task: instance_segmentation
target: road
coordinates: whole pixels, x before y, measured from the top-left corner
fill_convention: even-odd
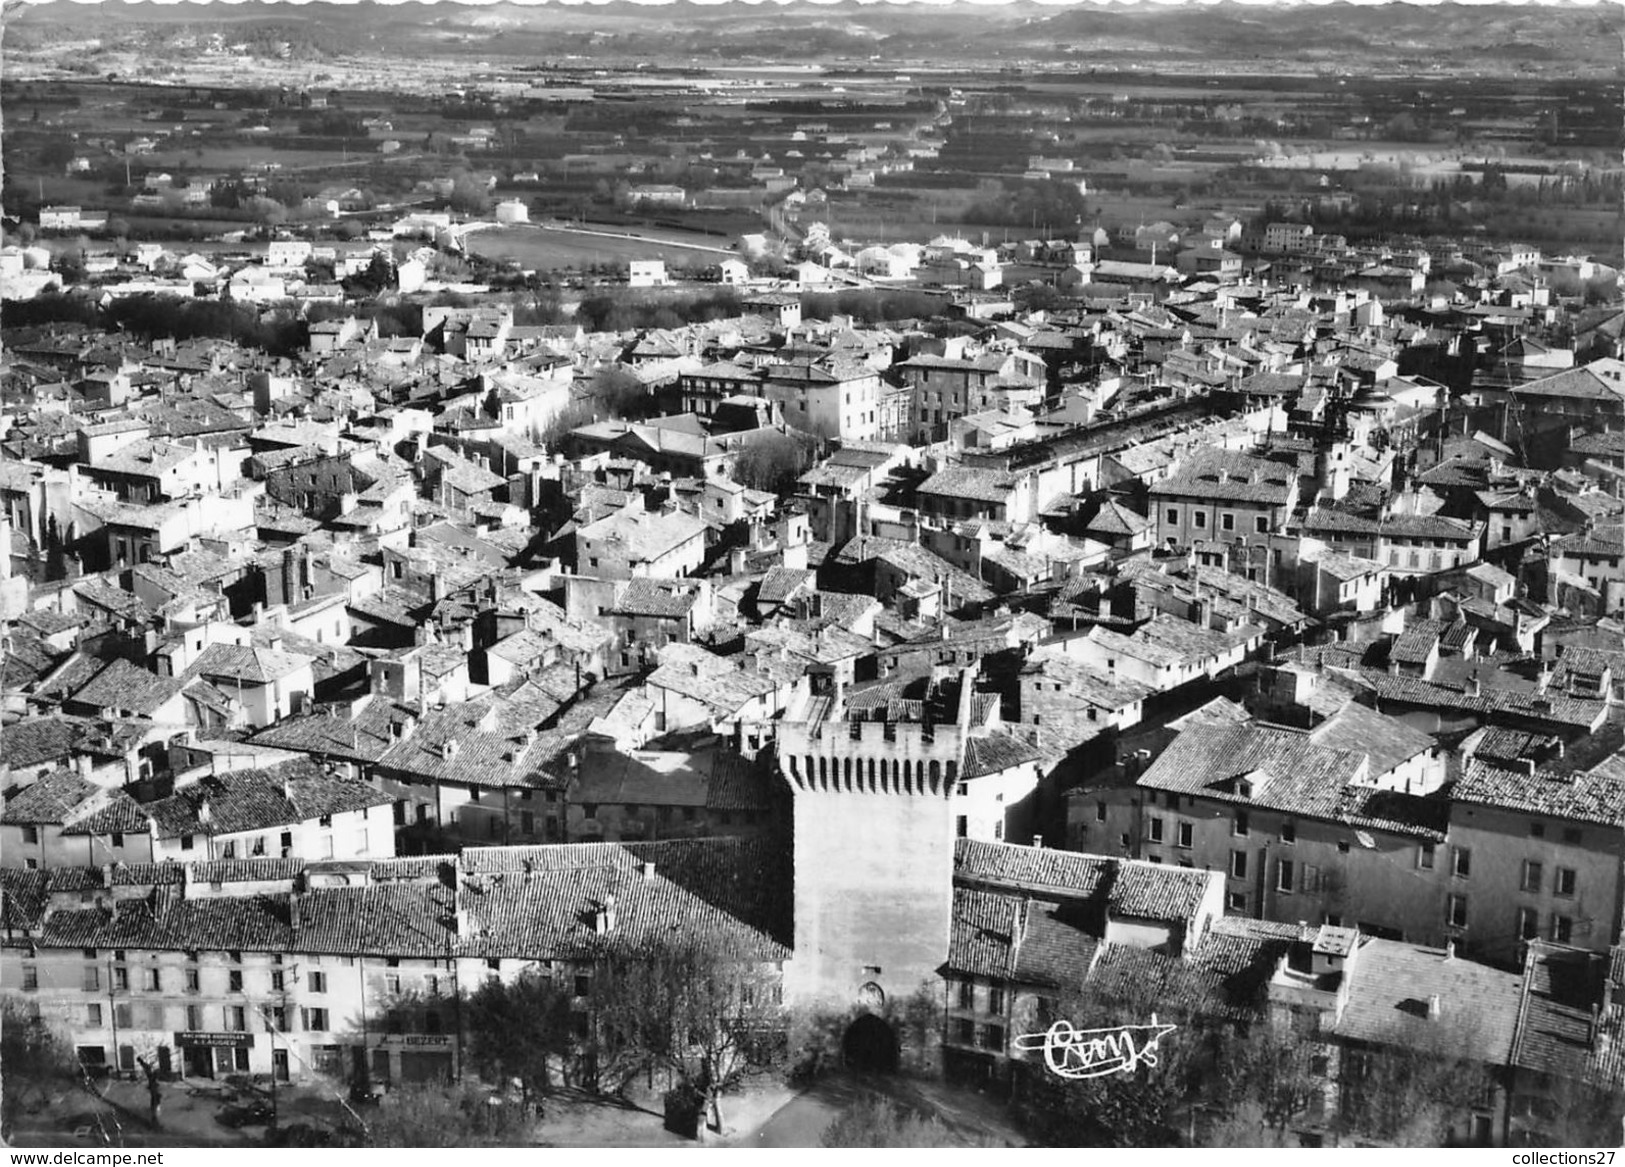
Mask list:
[[[843,1075],[825,1077],[808,1090],[798,1095],[768,1119],[749,1140],[743,1141],[740,1145],[767,1148],[819,1148],[824,1130],[847,1108],[874,1091],[869,1085]]]
[[[898,1077],[837,1073],[824,1078],[774,1113],[753,1135],[734,1145],[777,1149],[820,1148],[823,1132],[842,1112],[859,1101],[877,1095],[890,1098],[917,1113],[934,1117],[963,1139],[965,1145],[1022,1146],[1026,1144],[995,1101],[982,1094],[936,1082],[917,1082]]]

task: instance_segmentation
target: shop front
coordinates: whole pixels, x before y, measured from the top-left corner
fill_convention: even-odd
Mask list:
[[[184,1077],[211,1078],[250,1072],[250,1051],[254,1045],[254,1034],[239,1032],[177,1031],[174,1045],[180,1050]]]
[[[452,1081],[455,1069],[454,1043],[451,1035],[429,1034],[411,1035],[383,1035],[376,1037],[371,1053],[372,1062],[371,1075],[374,1083],[419,1083]]]

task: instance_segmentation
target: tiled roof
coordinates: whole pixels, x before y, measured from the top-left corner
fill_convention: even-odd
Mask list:
[[[449,857],[381,861],[372,886],[311,889],[292,894],[183,896],[178,885],[183,864],[154,865],[124,872],[154,889],[143,899],[118,901],[116,916],[106,907],[45,912],[50,890],[70,890],[69,874],[87,876],[86,891],[102,887],[100,868],[40,872],[0,871],[7,924],[32,930],[31,941],[42,947],[125,947],[167,950],[208,949],[359,955],[541,959],[580,959],[614,950],[639,951],[678,931],[715,935],[760,960],[787,960],[784,855],[760,842],[728,839],[642,844],[610,844],[465,850],[460,892],[453,893]],[[309,866],[296,859],[243,864],[203,864],[192,870],[192,886],[238,878],[282,882]],[[591,914],[614,896],[617,920],[607,935],[596,932]],[[453,895],[468,925],[459,930]]]
[[[1442,801],[1377,789],[1364,784],[1373,768],[1366,752],[1317,746],[1308,734],[1248,724],[1196,725],[1182,732],[1139,779],[1138,785],[1234,803],[1438,841],[1443,839],[1447,807]],[[1242,793],[1242,782],[1250,783],[1250,794]]]
[[[694,609],[699,593],[698,585],[686,582],[657,580],[646,578],[633,578],[620,589],[613,609],[620,614],[635,616],[680,619]]]
[[[918,486],[917,494],[1000,503],[1008,503],[1020,481],[1018,477],[1005,472],[958,466],[950,466],[932,475]]]
[[[1224,978],[1214,971],[1160,952],[1120,943],[1101,944],[1086,981],[1090,995],[1143,1002],[1152,1001],[1161,1009],[1232,1017],[1239,1020],[1251,1017],[1255,1011],[1230,1005],[1226,1002]],[[1168,1013],[1161,1013],[1158,1018],[1166,1021]]]
[[[1295,472],[1284,464],[1211,447],[1199,447],[1192,455],[1182,461],[1174,474],[1149,488],[1154,497],[1195,497],[1205,499],[1252,502],[1275,506],[1286,505],[1296,492]]]
[[[816,575],[811,570],[782,567],[774,567],[768,571],[761,582],[758,592],[758,602],[763,603],[781,603],[803,587],[813,584]]]
[[[173,697],[183,686],[184,682],[176,678],[161,678],[121,657],[109,664],[71,695],[71,701],[97,709],[117,709],[138,716],[150,716]]]
[[[1426,1048],[1431,1041],[1443,1040],[1459,1047],[1464,1054],[1492,1065],[1504,1065],[1512,1050],[1520,993],[1519,975],[1451,955],[1446,951],[1403,942],[1363,938],[1348,976],[1347,1000],[1334,1029],[1340,1037],[1378,1044],[1402,1044]],[[1438,1019],[1428,1019],[1430,998],[1438,997],[1441,1011]]]
[[[1457,801],[1616,827],[1625,821],[1625,761],[1615,755],[1589,772],[1538,770],[1531,774],[1519,769],[1505,768],[1476,757],[1469,761],[1451,787],[1451,797]]]
[[[955,885],[1053,900],[1082,902],[1095,911],[1109,911],[1115,915],[1184,923],[1194,918],[1212,874],[1162,865],[1041,848],[960,839],[955,842]],[[1098,917],[1098,926],[1104,926],[1104,915]]]
[[[1362,669],[1357,677],[1380,701],[1440,709],[1459,709],[1481,714],[1501,714],[1541,723],[1594,730],[1606,717],[1606,705],[1602,701],[1566,696],[1548,691],[1542,694],[1517,689],[1483,687],[1477,695],[1412,676],[1395,676],[1374,670]]]
[[[1512,1063],[1522,1069],[1574,1079],[1599,1078],[1618,1088],[1617,1059],[1607,1056],[1606,1047],[1616,1039],[1619,1016],[1615,1005],[1601,1019],[1606,1035],[1601,1041],[1594,1033],[1593,1008],[1602,1004],[1604,984],[1610,973],[1607,955],[1536,941],[1531,944],[1523,990],[1523,1002],[1512,1052]]]
[[[202,676],[258,685],[270,684],[313,664],[312,658],[265,648],[223,644],[210,644],[186,672],[190,676]]]
[[[393,799],[361,781],[331,776],[313,762],[300,760],[272,770],[247,770],[206,777],[175,791],[172,795],[149,804],[146,809],[157,825],[160,838],[194,834],[221,835],[286,826],[323,816],[347,813],[391,804]],[[200,817],[207,805],[208,821]]]
[[[253,744],[327,757],[370,763],[379,762],[395,741],[393,727],[416,715],[416,710],[375,695],[367,698],[353,714],[342,706],[328,706],[310,713],[285,719],[260,731],[253,739]]]
[[[985,734],[966,737],[962,776],[966,780],[1003,772],[1018,766],[1037,761],[1040,753],[1028,742],[1001,730]]]
[[[1146,530],[1152,525],[1149,519],[1116,501],[1107,501],[1087,525],[1085,531],[1096,534],[1123,535],[1136,535]]]
[[[1013,970],[1012,956],[1021,923],[1023,900],[1016,896],[956,886],[953,893],[952,920],[946,967],[959,974],[1010,980]]]
[[[145,810],[137,801],[122,789],[111,793],[106,804],[76,819],[64,827],[64,835],[102,836],[117,833],[133,834],[149,832],[152,825]]]
[[[102,793],[102,788],[70,771],[60,771],[38,780],[7,799],[0,822],[9,825],[58,825],[67,822],[82,804]]]
[[[94,728],[89,722],[70,717],[32,717],[25,720],[5,724],[0,730],[0,749],[6,762],[14,770],[55,762],[63,762],[70,758],[74,749]]]

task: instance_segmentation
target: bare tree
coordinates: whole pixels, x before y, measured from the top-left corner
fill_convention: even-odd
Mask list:
[[[8,998],[0,1006],[0,1097],[3,1102],[3,1134],[8,1143],[20,1113],[46,1105],[53,1093],[76,1085],[80,1075],[70,1048],[60,1035],[47,1024],[37,1011]]]
[[[594,972],[592,999],[597,1042],[605,1051],[668,1070],[681,1083],[701,1097],[708,1127],[716,1132],[722,1128],[721,1094],[738,1083],[751,1065],[767,1059],[783,1035],[785,1020],[779,1000],[779,973],[765,965],[746,943],[730,937],[672,937],[640,951],[611,954]]]
[[[363,1144],[376,1147],[462,1147],[522,1145],[528,1142],[529,1123],[479,1089],[471,1086],[429,1085],[410,1087],[392,1093],[365,1121]]]
[[[1339,1081],[1340,1104],[1336,1124],[1340,1131],[1389,1144],[1411,1146],[1441,1146],[1450,1141],[1453,1126],[1474,1106],[1484,1104],[1494,1084],[1490,1066],[1478,1053],[1483,1045],[1471,1020],[1444,1021],[1413,1018],[1391,1024],[1374,1039],[1345,1050]]]
[[[552,1087],[552,1060],[566,1056],[571,1049],[572,1027],[571,998],[567,992],[535,969],[528,969],[510,984],[490,979],[468,998],[464,1011],[470,1039],[469,1058],[486,1079],[516,1080],[520,1084],[522,1104],[528,1109],[538,1098],[545,1098]]]

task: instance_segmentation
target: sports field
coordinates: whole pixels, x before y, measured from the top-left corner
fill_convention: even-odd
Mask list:
[[[646,233],[634,238],[559,227],[527,225],[473,232],[466,238],[468,251],[494,260],[516,260],[526,270],[548,271],[600,265],[621,266],[634,259],[661,259],[671,267],[693,268],[716,264],[733,253],[719,246],[717,237],[695,235],[690,243],[674,232]]]

